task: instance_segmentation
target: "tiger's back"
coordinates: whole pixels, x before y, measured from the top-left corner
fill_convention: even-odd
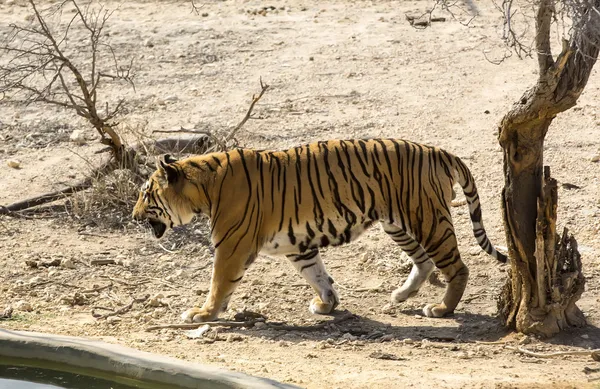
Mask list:
[[[311,312],[328,313],[338,304],[337,294],[320,258],[318,248],[346,243],[357,237],[375,221],[381,221],[385,232],[413,259],[414,267],[405,284],[393,293],[392,300],[399,302],[415,294],[436,265],[449,283],[444,301],[440,304],[429,304],[424,310],[427,316],[442,316],[453,311],[465,288],[468,272],[458,252],[449,206],[454,195],[453,186],[458,181],[465,192],[478,242],[486,251],[500,260],[505,260],[502,254],[497,253],[487,238],[482,222],[478,196],[471,173],[460,159],[441,149],[401,140],[387,139],[333,140],[314,143],[278,152],[243,149],[194,157],[173,163],[173,171],[181,170],[187,183],[180,190],[193,204],[190,209],[207,213],[211,220],[212,239],[216,249],[215,268],[211,293],[203,308],[188,311],[185,315],[186,320],[209,320],[227,303],[236,285],[259,252],[285,255],[319,294],[311,304]],[[222,264],[223,271],[216,270]]]

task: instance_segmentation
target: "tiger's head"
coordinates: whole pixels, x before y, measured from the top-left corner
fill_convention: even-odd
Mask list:
[[[133,219],[139,221],[147,221],[150,225],[156,238],[161,238],[167,230],[175,226],[189,223],[195,215],[193,203],[194,199],[187,195],[189,180],[186,174],[184,162],[179,161],[169,155],[165,155],[158,159],[156,165],[157,169],[144,184],[141,188],[140,193],[132,214]]]

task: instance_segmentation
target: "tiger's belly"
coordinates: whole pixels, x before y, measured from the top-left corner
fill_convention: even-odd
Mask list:
[[[308,222],[304,228],[295,227],[287,230],[282,230],[276,233],[273,237],[263,244],[261,252],[270,255],[280,255],[299,254],[311,250],[329,246],[337,246],[352,241],[362,234],[373,222],[369,221],[362,224],[351,226],[344,225],[341,227],[332,226],[327,232],[321,232]]]

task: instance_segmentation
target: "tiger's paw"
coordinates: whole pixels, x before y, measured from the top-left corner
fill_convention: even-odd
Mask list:
[[[213,315],[203,308],[194,307],[185,311],[181,316],[182,320],[187,323],[197,323],[210,321],[215,319],[218,315]]]
[[[332,303],[324,303],[320,297],[314,297],[309,306],[309,311],[314,314],[328,314],[332,312],[339,303],[338,297],[334,293],[334,298]]]
[[[425,316],[439,318],[449,314],[453,312],[453,310],[449,310],[446,306],[446,305],[442,303],[443,304],[429,304],[424,307],[423,312]]]

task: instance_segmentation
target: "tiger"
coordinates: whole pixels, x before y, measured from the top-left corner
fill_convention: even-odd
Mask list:
[[[160,238],[171,228],[189,223],[197,215],[208,215],[214,259],[210,289],[203,305],[183,311],[182,319],[187,322],[213,321],[226,309],[234,291],[259,253],[285,256],[317,293],[308,306],[312,314],[330,314],[340,303],[333,279],[326,270],[320,254],[320,248],[345,244],[355,239],[375,222],[381,223],[383,230],[413,260],[412,268],[405,282],[391,293],[391,303],[400,303],[415,295],[437,266],[446,281],[446,290],[441,303],[426,304],[422,313],[428,317],[441,317],[453,313],[466,288],[469,271],[461,259],[449,207],[456,195],[453,186],[459,182],[466,198],[475,237],[481,249],[502,263],[508,259],[490,243],[484,228],[479,197],[472,174],[460,158],[440,148],[399,139],[355,139],[318,141],[282,151],[272,151],[243,148],[188,157],[180,161],[167,154],[157,159],[157,169],[142,186],[132,215],[135,220],[148,222],[155,237]]]

